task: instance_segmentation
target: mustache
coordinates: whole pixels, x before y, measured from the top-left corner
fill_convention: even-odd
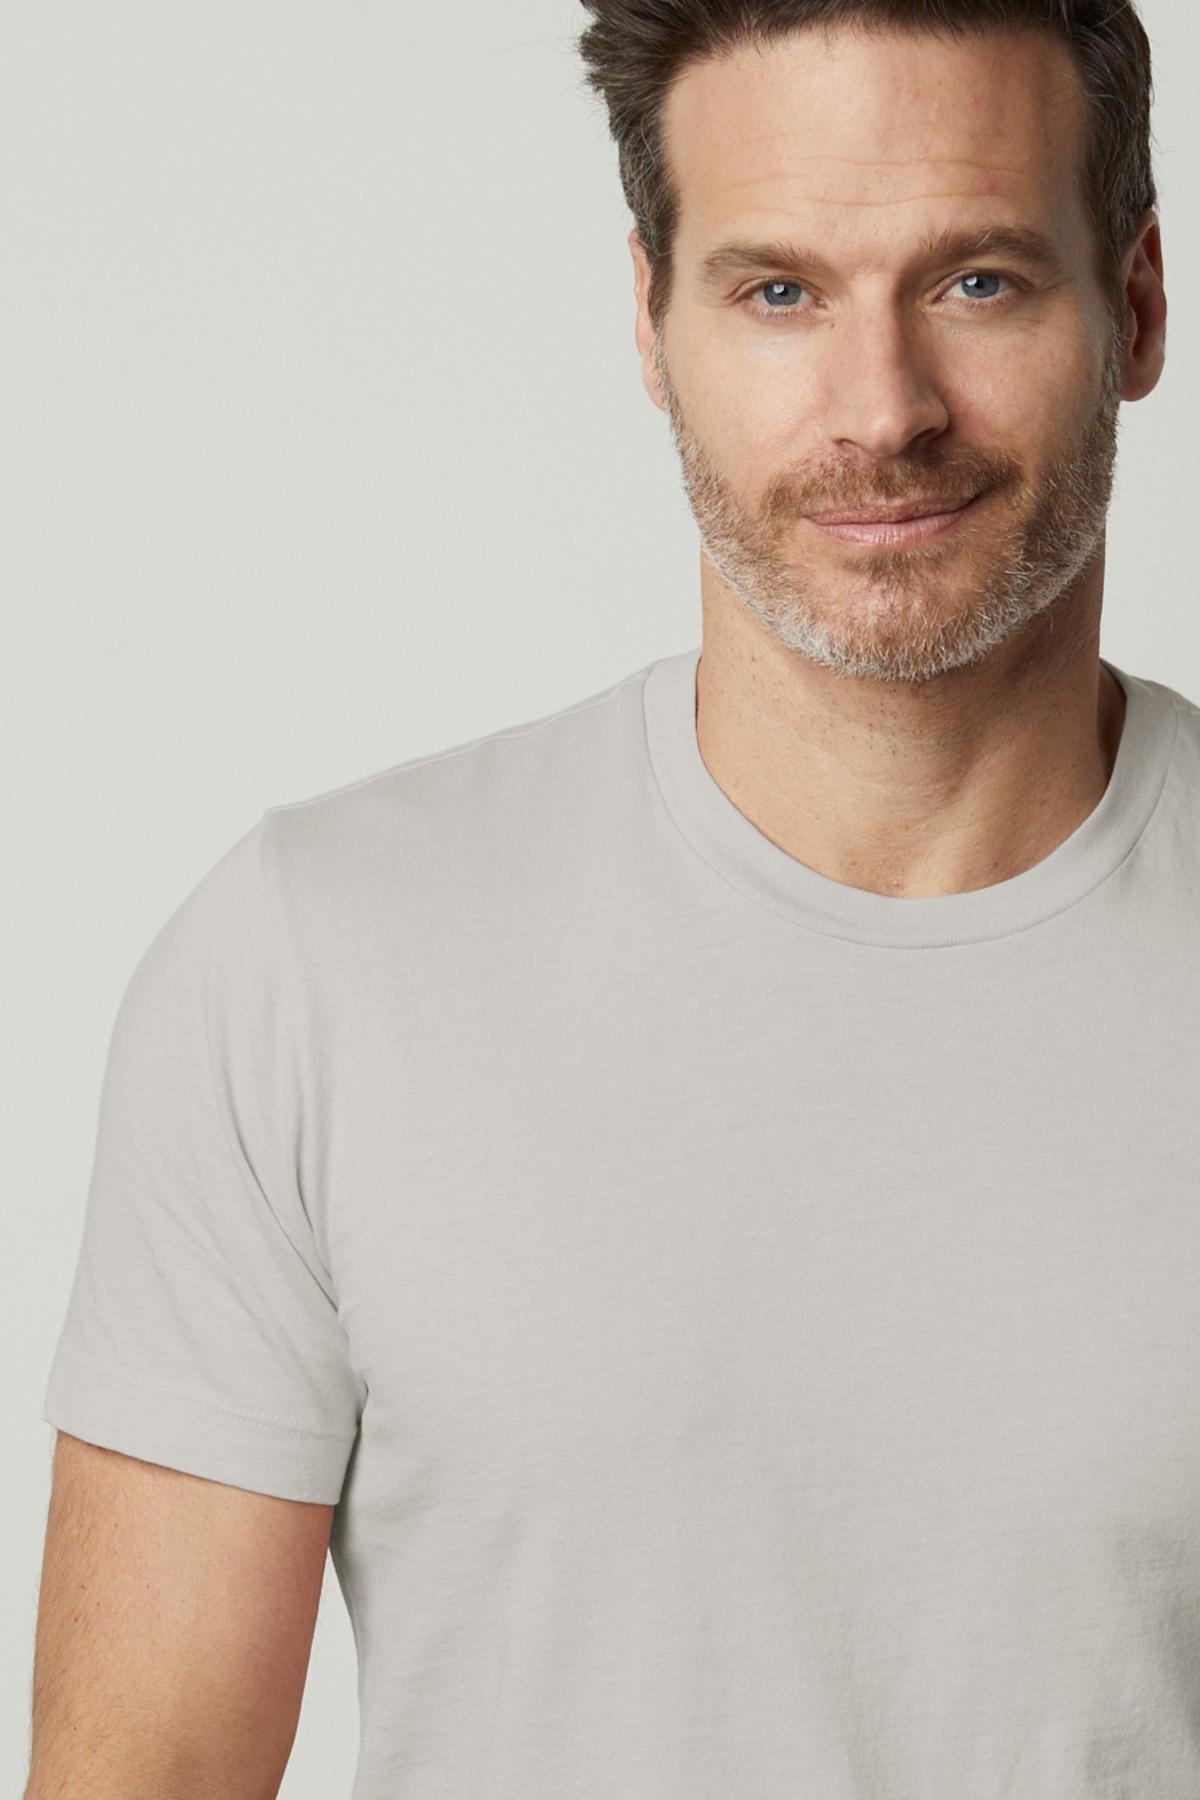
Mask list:
[[[1011,462],[1004,465],[956,467],[945,463],[915,471],[880,470],[878,479],[866,484],[861,472],[854,478],[812,480],[812,475],[786,475],[778,479],[766,493],[762,510],[768,520],[837,512],[853,513],[881,509],[902,512],[905,505],[918,506],[938,497],[960,501],[968,497],[984,496],[1020,477],[1020,468]]]

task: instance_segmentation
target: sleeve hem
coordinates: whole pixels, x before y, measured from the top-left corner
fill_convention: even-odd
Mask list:
[[[357,1432],[310,1428],[228,1410],[196,1397],[158,1390],[59,1349],[51,1366],[41,1417],[57,1429],[97,1445],[207,1479],[285,1499],[336,1505]]]

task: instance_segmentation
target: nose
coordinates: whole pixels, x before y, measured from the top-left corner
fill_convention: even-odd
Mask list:
[[[919,438],[941,435],[949,423],[949,411],[935,372],[929,347],[919,342],[919,328],[888,303],[847,311],[828,328],[829,337],[823,348],[824,425],[829,442],[841,449],[849,445],[880,459],[899,456]]]

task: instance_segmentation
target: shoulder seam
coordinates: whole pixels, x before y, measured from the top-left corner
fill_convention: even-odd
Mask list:
[[[428,766],[459,756],[493,742],[518,739],[531,735],[560,720],[586,712],[607,704],[632,682],[645,679],[654,663],[649,663],[623,677],[599,694],[567,705],[529,723],[498,728],[442,750],[424,754],[399,762],[318,794],[288,802],[280,802],[266,807],[263,816],[303,809],[349,793],[410,769]]]

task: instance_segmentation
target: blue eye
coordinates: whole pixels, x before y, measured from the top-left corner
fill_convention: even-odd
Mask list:
[[[1020,279],[1003,272],[986,270],[969,270],[950,284],[947,295],[956,287],[968,287],[969,295],[966,304],[969,310],[979,312],[998,310],[1028,290],[1028,284]],[[778,279],[762,283],[743,296],[742,303],[757,319],[772,320],[810,310],[799,302],[809,292],[802,284]],[[1007,283],[1010,292],[1006,294],[979,290],[979,283]]]
[[[776,281],[764,284],[758,291],[770,297],[768,303],[773,306],[786,295],[788,289],[798,292],[804,291],[799,285],[786,282]]]
[[[955,285],[963,285],[974,282],[1002,281],[1008,279],[997,271],[971,271],[959,279]],[[977,296],[986,299],[996,297],[993,295]]]

